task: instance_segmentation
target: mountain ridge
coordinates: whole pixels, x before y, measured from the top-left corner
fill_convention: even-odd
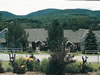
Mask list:
[[[7,11],[0,11],[0,12],[4,18],[10,18],[8,19],[12,18],[10,19],[17,18],[26,18],[35,17],[42,16],[46,16],[59,15],[57,16],[62,15],[89,15],[96,16],[100,15],[100,11],[96,11],[87,9],[62,9],[64,10],[60,9],[43,9],[45,10],[41,10],[34,12],[32,12],[26,15],[16,15]]]

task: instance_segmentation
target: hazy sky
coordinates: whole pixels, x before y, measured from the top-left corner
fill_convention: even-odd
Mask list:
[[[20,15],[24,15],[29,13],[32,12],[44,9],[51,8],[66,9],[81,8],[89,9],[96,10],[100,10],[100,2],[98,1],[75,1],[61,0],[0,0],[0,11],[8,11],[15,14]]]

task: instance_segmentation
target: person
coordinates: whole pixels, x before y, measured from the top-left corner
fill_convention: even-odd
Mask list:
[[[89,57],[85,56],[85,58],[82,56],[83,64],[87,63],[87,58]]]
[[[37,59],[37,62],[40,63],[40,61],[41,60]]]
[[[40,60],[38,59],[37,58],[37,63],[38,69],[37,70],[39,71],[40,64]]]
[[[31,58],[35,59],[35,57],[32,53],[29,58]]]

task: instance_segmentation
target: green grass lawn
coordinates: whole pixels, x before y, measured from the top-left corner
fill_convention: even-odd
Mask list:
[[[100,64],[98,63],[91,63],[91,65],[94,69],[98,70],[100,68]]]
[[[76,52],[71,52],[73,56],[74,54],[75,56],[83,53],[81,52],[83,51],[78,51]]]
[[[9,62],[7,61],[2,61],[2,67],[5,68],[9,65]]]
[[[13,53],[20,54],[31,54],[29,53],[38,54],[50,54],[52,52],[48,51],[42,51],[38,52],[36,51],[32,52],[28,52],[24,51],[26,52],[22,52],[18,51],[20,52],[15,52]],[[2,54],[7,54],[11,52],[0,52],[0,54],[4,53]]]

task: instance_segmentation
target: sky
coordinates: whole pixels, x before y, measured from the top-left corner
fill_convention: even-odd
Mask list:
[[[8,11],[14,14],[19,15],[24,15],[28,14],[32,12],[35,12],[39,10],[51,8],[62,9],[71,9],[80,8],[85,9],[96,10],[100,10],[100,2],[98,1],[75,1],[61,0],[0,0],[0,11]]]

